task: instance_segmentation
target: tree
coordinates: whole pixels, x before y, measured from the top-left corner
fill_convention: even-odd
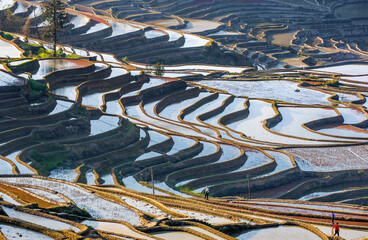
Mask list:
[[[50,0],[50,1],[44,4],[45,11],[43,15],[43,20],[48,22],[49,25],[46,26],[44,34],[44,38],[51,39],[53,43],[53,55],[55,58],[56,54],[56,46],[58,38],[58,34],[64,29],[66,28],[67,24],[69,24],[69,20],[66,12],[65,9],[67,5],[63,2],[60,0]]]
[[[156,62],[153,67],[154,74],[157,76],[162,77],[164,75],[165,71],[165,70],[164,66],[162,62]]]
[[[24,23],[24,19],[13,13],[10,9],[5,9],[7,10],[0,11],[0,29],[4,31],[13,32],[20,32]]]

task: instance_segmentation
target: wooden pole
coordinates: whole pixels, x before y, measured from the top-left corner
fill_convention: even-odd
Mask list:
[[[250,179],[249,174],[247,175],[248,179],[248,195],[249,199],[251,199],[251,195],[250,184]]]
[[[150,168],[151,176],[151,181],[153,194],[155,194],[154,186],[154,182],[153,173],[152,167]]]

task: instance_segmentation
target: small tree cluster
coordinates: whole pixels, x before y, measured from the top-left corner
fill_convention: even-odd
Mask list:
[[[165,71],[165,70],[164,66],[162,62],[156,62],[153,67],[153,71],[156,76],[162,77],[164,75]]]
[[[63,2],[60,0],[52,0],[44,4],[45,12],[43,15],[43,20],[48,22],[50,24],[45,27],[44,36],[47,39],[51,39],[53,43],[53,48],[54,58],[56,55],[56,47],[58,38],[58,34],[64,29],[65,29],[69,22],[70,22],[68,18],[67,14],[65,10],[67,5]]]

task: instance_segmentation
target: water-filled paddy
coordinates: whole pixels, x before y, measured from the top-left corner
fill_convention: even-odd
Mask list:
[[[95,218],[106,219],[110,219],[121,220],[126,221],[134,225],[140,225],[139,218],[137,214],[129,209],[123,206],[106,200],[101,198],[78,187],[73,186],[69,184],[53,181],[41,179],[29,178],[1,178],[3,181],[16,183],[27,184],[43,187],[48,189],[57,191],[63,194],[67,197],[71,199],[76,203],[79,208],[84,208]]]
[[[36,7],[35,8],[31,14],[30,14],[28,18],[30,19],[38,17],[43,13],[43,8],[39,5],[32,5]]]
[[[36,239],[41,240],[52,240],[55,238],[52,238],[43,234],[29,230],[22,228],[15,227],[3,224],[0,225],[0,226],[2,234],[7,238],[5,239],[19,239],[19,236],[22,236],[21,239],[28,240],[32,240]]]
[[[165,32],[157,30],[149,30],[151,31],[147,31],[144,33],[146,38],[148,39],[157,38],[155,37],[165,36],[166,34]]]
[[[336,66],[323,68],[319,68],[313,69],[316,71],[327,72],[332,73],[336,73],[348,75],[367,75],[368,73],[368,64],[348,64],[346,65]]]
[[[74,28],[78,28],[83,26],[87,24],[89,22],[89,18],[83,15],[76,15],[70,19],[70,23],[74,25]]]
[[[29,7],[29,4],[28,4],[18,1],[17,4],[18,2],[18,7],[15,9],[13,13],[16,14],[26,12],[28,7]]]
[[[2,0],[0,3],[0,10],[2,10],[10,7],[14,4],[15,0]]]
[[[239,96],[247,96],[250,98],[260,98],[277,100],[294,103],[307,104],[317,104],[330,105],[331,103],[326,99],[331,95],[317,91],[298,87],[298,83],[296,82],[282,80],[268,81],[215,81],[207,80],[198,82],[199,84],[207,86],[224,90],[234,95]],[[297,89],[301,90],[298,92],[294,91]]]
[[[199,237],[189,233],[185,232],[163,231],[165,232],[152,233],[152,235],[161,238],[159,239],[169,240],[173,239],[180,240],[203,240],[203,238]]]
[[[58,169],[53,169],[50,173],[49,177],[51,178],[60,179],[73,182],[76,178],[78,175],[78,174],[74,169],[70,169],[56,168]]]
[[[197,155],[195,156],[196,158],[209,155],[210,154],[212,154],[216,152],[217,150],[217,145],[209,142],[205,142],[201,141],[202,145],[203,143],[203,148],[201,152]]]
[[[210,42],[209,40],[205,39],[195,35],[188,34],[184,34],[185,42],[183,46],[181,48],[201,47],[202,47],[206,45],[206,44]]]
[[[174,144],[172,148],[168,153],[167,151],[167,155],[171,155],[176,153],[187,148],[188,148],[194,144],[195,144],[195,141],[193,139],[185,138],[187,137],[176,136],[172,136],[172,138],[174,142]]]
[[[241,67],[227,66],[223,66],[219,65],[219,66],[214,65],[194,64],[190,64],[186,65],[170,66],[165,67],[165,70],[170,71],[184,70],[193,71],[203,70],[204,71],[226,71],[234,73],[240,73],[243,71],[249,69],[246,67]],[[207,82],[205,81],[201,81],[198,83]]]
[[[166,32],[169,36],[169,41],[168,39],[169,43],[171,41],[175,41],[179,39],[179,38],[183,36],[181,33],[169,30],[165,30]]]
[[[34,188],[23,188],[25,189],[40,196],[44,197],[57,202],[65,202],[65,199],[62,198],[56,194],[48,192],[49,191],[46,191]]]
[[[11,197],[4,193],[0,192],[0,197],[5,201],[15,205],[22,205],[19,203]]]
[[[22,59],[24,60],[19,60],[13,61],[8,63],[9,66],[17,66],[23,64],[23,63],[31,61],[33,59]]]
[[[298,236],[297,239],[300,240],[309,240],[320,239],[318,236],[311,232],[305,229],[299,227],[281,226],[280,227],[268,228],[253,230],[238,234],[234,236],[238,239],[243,240],[247,239],[248,240],[252,240],[267,239],[272,240],[276,239],[291,240],[295,240],[295,237]]]
[[[147,148],[159,143],[160,143],[164,141],[168,140],[168,136],[165,135],[155,131],[151,130],[149,131],[148,132],[150,137],[150,141],[148,146],[147,147]]]
[[[350,126],[347,126],[341,125],[339,126],[333,127],[320,129],[316,130],[319,132],[335,136],[339,136],[355,138],[368,138],[368,130],[366,130]]]
[[[208,30],[214,29],[220,26],[222,24],[217,22],[204,20],[190,19],[186,19],[189,21],[184,29],[182,29],[182,31],[191,33],[202,32]]]
[[[245,109],[245,104],[244,106],[245,100],[244,98],[235,98],[233,102],[228,105],[223,112],[213,117],[206,120],[204,121],[207,123],[211,124],[212,126],[216,126],[221,127],[218,122],[222,117],[229,114],[233,112],[237,112],[237,111]]]
[[[104,182],[103,184],[108,184],[115,185],[115,184],[112,174],[104,174],[106,175],[102,175],[101,178],[102,180],[103,178]]]
[[[114,129],[118,127],[119,125],[119,118],[114,116],[111,116],[105,115],[101,117],[97,120],[91,120],[91,135],[95,135],[103,133]]]
[[[13,162],[17,167],[21,175],[22,174],[34,174],[34,172],[29,169],[29,168],[22,164],[18,162],[16,158],[20,153],[22,151],[17,151],[15,152],[14,152],[8,155],[6,155],[6,159],[7,158]]]
[[[82,224],[93,227],[93,228],[98,230],[110,232],[130,236],[134,238],[145,239],[151,240],[152,238],[149,237],[132,230],[123,224],[110,222],[94,221],[90,220],[86,220],[82,222]]]
[[[196,231],[204,234],[218,240],[224,240],[224,238],[222,238],[210,232],[199,227],[189,226],[187,227]]]
[[[122,35],[127,33],[134,32],[140,30],[140,28],[138,28],[126,23],[118,22],[112,20],[108,20],[108,21],[111,25],[112,29],[112,34],[106,38],[110,38],[115,36]]]
[[[74,48],[75,54],[79,55],[80,56],[87,57],[89,55],[87,50],[85,50]]]
[[[73,104],[74,103],[60,100],[56,100],[57,104],[55,108],[54,108],[52,112],[49,113],[49,115],[53,115],[64,111],[67,111]]]
[[[141,192],[148,193],[152,194],[152,188],[147,187],[143,185],[138,182],[137,181],[133,176],[129,176],[122,179],[123,182],[126,187],[135,191]],[[162,195],[168,195],[168,194],[161,192],[155,190],[155,194]],[[156,187],[156,184],[155,185]]]
[[[326,109],[328,108],[304,108],[280,107],[278,109],[282,116],[282,121],[270,130],[283,134],[305,138],[313,139],[330,140],[338,140],[338,139],[331,137],[321,135],[305,129],[302,125],[308,122],[326,118],[335,117],[338,115],[332,108]]]
[[[224,100],[230,96],[226,94],[219,94],[218,98],[197,108],[192,112],[188,113],[190,114],[185,115],[183,120],[194,123],[202,124],[197,118],[197,116],[210,111],[219,107],[220,107]]]
[[[234,171],[232,172],[238,172],[251,169],[268,163],[271,162],[271,159],[261,152],[259,151],[246,151],[247,159],[243,166],[242,166]]]
[[[22,51],[20,50],[11,43],[7,42],[4,40],[0,39],[0,57],[5,58],[9,57],[12,58],[20,58],[22,53]]]
[[[22,212],[4,206],[2,207],[9,217],[11,217],[23,220],[28,222],[35,223],[39,225],[44,226],[51,229],[58,230],[67,230],[71,229],[78,233],[79,229],[69,224],[59,221],[44,217],[33,215],[28,213]]]
[[[71,100],[75,101],[76,99],[77,94],[76,87],[78,86],[73,85],[71,86],[66,86],[53,90],[53,94],[54,92],[57,96],[58,95],[64,96]]]
[[[257,100],[250,100],[249,112],[250,112],[247,118],[243,120],[229,124],[228,127],[239,132],[241,132],[250,138],[258,140],[277,143],[288,144],[292,143],[295,144],[311,144],[311,141],[301,140],[299,139],[286,137],[277,135],[266,130],[263,126],[263,122],[265,119],[272,118],[276,114],[271,104],[263,101]]]
[[[340,236],[345,239],[350,240],[357,239],[355,240],[362,239],[367,239],[368,235],[368,231],[359,230],[351,229],[347,229],[343,227],[344,228],[340,228]],[[317,228],[327,235],[330,235],[331,233],[331,227],[327,226],[315,225]]]
[[[135,161],[138,161],[147,159],[156,157],[161,156],[161,154],[154,151],[150,151],[146,153],[145,153],[138,157]]]
[[[89,29],[86,33],[80,34],[82,35],[80,36],[85,35],[97,32],[98,31],[100,31],[109,27],[109,26],[103,23],[98,23],[96,24]]]
[[[181,209],[174,208],[172,209],[180,213],[186,214],[193,218],[204,221],[211,224],[230,223],[234,221],[228,219],[211,215],[193,211]]]
[[[193,104],[201,99],[210,95],[212,93],[206,92],[202,92],[196,97],[184,100],[180,102],[169,105],[162,110],[159,114],[161,116],[165,118],[170,119],[176,121],[178,121],[178,116],[182,110]]]
[[[0,87],[3,86],[21,85],[25,84],[24,83],[24,80],[21,79],[10,74],[0,70]]]
[[[365,120],[367,120],[367,118],[366,113],[359,109],[343,108],[338,108],[339,113],[343,116],[344,120],[344,124],[356,124]]]
[[[108,62],[121,64],[121,62],[115,59],[115,57],[113,55],[104,53],[101,53],[101,55],[104,61]]]
[[[260,177],[267,176],[293,167],[295,165],[293,165],[291,160],[290,157],[283,153],[274,151],[265,151],[274,158],[277,165],[275,169],[272,171],[268,173],[264,174],[258,177]]]
[[[12,165],[8,162],[4,160],[0,159],[0,174],[8,174],[12,175],[13,174],[12,169]]]
[[[87,61],[80,60],[66,59],[45,59],[43,60],[39,60],[40,67],[39,68],[36,73],[32,74],[32,78],[36,80],[41,79],[48,74],[54,71],[60,70],[69,69],[81,68],[89,66],[91,63]]]

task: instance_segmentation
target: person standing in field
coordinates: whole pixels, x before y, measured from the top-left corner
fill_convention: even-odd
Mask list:
[[[334,223],[334,219],[335,215],[333,211],[331,215],[332,226]]]
[[[208,200],[209,193],[209,189],[207,185],[205,188],[205,199]]]
[[[339,224],[338,223],[333,226],[333,230],[335,231],[334,236],[336,235],[339,236],[339,232],[340,228],[339,230]]]

